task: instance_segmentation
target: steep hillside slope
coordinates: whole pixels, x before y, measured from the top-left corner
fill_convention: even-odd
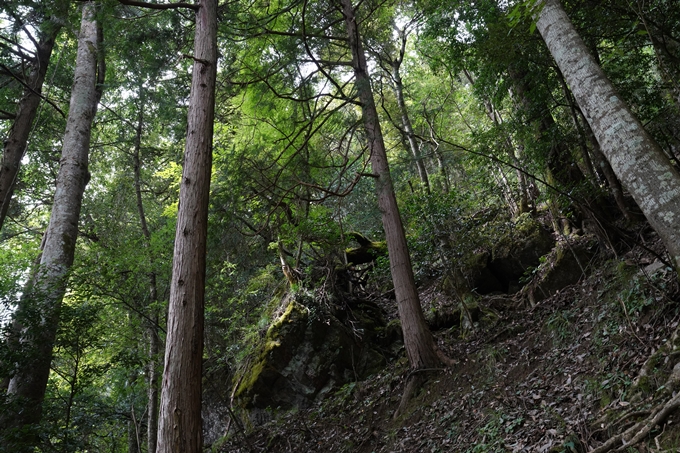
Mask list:
[[[429,371],[429,381],[400,418],[392,418],[401,398],[408,367],[403,351],[382,370],[365,379],[350,382],[305,409],[286,411],[270,408],[271,422],[252,427],[238,409],[229,423],[231,433],[212,444],[212,451],[273,452],[572,452],[612,449],[622,451],[676,451],[680,446],[680,430],[675,430],[677,374],[672,373],[680,355],[676,331],[680,321],[680,297],[676,275],[650,252],[653,237],[647,237],[647,250],[638,247],[618,258],[601,246],[595,256],[580,264],[586,268],[578,283],[554,290],[554,294],[532,305],[529,295],[530,284],[512,296],[496,294],[479,297],[472,325],[456,323],[435,333],[439,346],[457,360],[456,367]],[[426,311],[434,312],[433,305],[442,299],[437,281],[423,286],[422,295]],[[558,260],[553,252],[533,274],[535,285]],[[634,446],[624,447],[636,433],[642,433]],[[629,435],[625,442],[616,437],[628,429]],[[447,304],[438,304],[437,310],[446,310]]]

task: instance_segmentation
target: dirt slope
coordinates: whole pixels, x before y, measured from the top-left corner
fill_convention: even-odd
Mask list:
[[[307,410],[271,414],[275,420],[259,427],[242,429],[240,424],[230,422],[233,434],[210,447],[217,452],[571,452],[589,451],[650,414],[656,404],[672,399],[673,391],[666,391],[668,377],[680,356],[669,342],[680,321],[680,299],[675,275],[645,251],[635,250],[615,259],[603,253],[590,262],[590,275],[531,308],[520,292],[514,298],[484,297],[479,304],[492,313],[476,323],[475,330],[464,339],[458,327],[435,332],[440,347],[459,362],[456,367],[428,372],[429,380],[403,417],[393,420],[408,371],[404,354],[380,373],[364,381],[347,384],[325,400]],[[680,446],[680,430],[675,430],[674,416],[680,420],[680,414],[671,413],[633,448],[627,450],[620,441],[615,446],[625,451],[676,451]]]

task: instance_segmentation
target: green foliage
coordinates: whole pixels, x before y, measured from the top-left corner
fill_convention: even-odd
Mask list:
[[[259,271],[251,277],[243,288],[236,287],[237,291],[235,296],[219,304],[207,306],[206,317],[206,323],[212,326],[212,334],[220,334],[222,338],[216,338],[211,346],[211,354],[226,354],[229,360],[239,364],[256,349],[265,336],[274,312],[278,308],[284,287],[279,267],[273,264]]]
[[[573,313],[566,310],[562,310],[554,313],[548,318],[547,327],[553,337],[556,345],[564,344],[573,338],[574,333],[573,324]]]
[[[290,266],[299,274],[298,297],[311,297],[309,319],[320,316],[318,292],[329,298],[330,275],[342,261],[342,251],[352,245],[348,232],[357,231],[379,243],[383,236],[373,178],[359,175],[371,173],[351,76],[344,39],[323,40],[313,36],[345,37],[342,18],[328,2],[297,3],[269,1],[248,4],[226,3],[220,6],[220,82],[215,125],[206,294],[206,356],[238,368],[271,334],[286,287],[280,268],[279,243]],[[511,244],[513,235],[529,234],[535,225],[528,214],[510,221],[508,198],[517,197],[520,180],[511,164],[542,178],[554,143],[565,143],[567,158],[584,168],[576,143],[587,138],[574,124],[569,104],[550,56],[532,29],[536,0],[514,2],[422,0],[410,5],[362,1],[358,11],[372,72],[392,172],[416,274],[421,279],[450,274],[451,268],[469,266]],[[83,205],[76,259],[69,280],[45,407],[44,451],[127,451],[126,433],[133,411],[143,426],[150,331],[161,335],[170,279],[190,73],[193,18],[177,11],[151,13],[115,2],[103,2],[99,13],[104,24],[108,80],[93,132],[89,184]],[[563,2],[573,21],[619,91],[673,159],[678,147],[678,54],[671,44],[680,33],[680,11],[672,1],[654,0],[641,10],[625,2]],[[22,294],[49,218],[66,119],[51,105],[43,102],[30,137],[11,210],[0,237],[0,321],[5,325]],[[1,114],[12,113],[24,87],[17,80],[28,67],[17,52],[17,43],[31,50],[26,30],[36,32],[64,2],[8,1],[0,7]],[[663,303],[660,278],[644,279],[625,270],[601,295],[606,306],[594,344],[599,347],[626,322],[640,320],[653,304]],[[430,194],[418,182],[413,157],[404,145],[396,99],[389,89],[389,68],[382,68],[378,57],[396,52],[392,26],[415,20],[400,70],[409,117],[430,179]],[[78,9],[70,6],[49,69],[42,95],[66,113],[73,79]],[[496,413],[479,431],[487,440],[469,451],[502,451],[501,432],[521,425]],[[552,314],[546,326],[560,343],[571,337],[574,312],[564,311]],[[383,294],[392,287],[388,258],[380,255],[369,275],[375,293]],[[627,385],[623,376],[612,376],[607,384],[593,382],[593,393],[615,396]],[[605,190],[600,178],[595,185],[561,187],[569,195],[588,200]],[[0,118],[0,133],[5,136],[13,121]],[[536,206],[552,196],[536,181],[541,193]],[[142,230],[138,189],[149,233]],[[0,364],[12,363],[4,342]],[[493,360],[501,360],[503,351],[488,350]],[[349,398],[353,388],[344,387],[338,396]],[[135,187],[135,165],[139,164],[139,188]],[[301,41],[302,19],[309,39]],[[549,117],[555,122],[550,128],[540,122]]]
[[[408,231],[409,245],[418,273],[434,269],[447,269],[454,265],[464,268],[475,260],[475,255],[485,250],[490,251],[499,243],[499,239],[510,232],[512,225],[500,211],[491,207],[481,210],[477,209],[479,200],[465,192],[451,192],[447,194],[435,193],[430,194],[416,193],[407,199],[403,211],[404,220]],[[488,207],[493,202],[493,196],[483,197]]]
[[[280,338],[285,337],[287,329],[294,328],[300,321],[309,318],[309,310],[305,306],[298,303],[294,296],[285,298],[277,303],[285,305],[283,311],[267,326],[266,333],[250,352],[253,356],[247,361],[240,374],[235,377],[237,385],[236,396],[245,396],[253,387],[261,373],[269,366],[268,361],[269,353],[274,349],[280,346]]]
[[[467,448],[466,453],[498,453],[506,451],[504,443],[505,433],[511,433],[523,425],[524,421],[523,417],[517,418],[505,418],[502,413],[496,412],[491,415],[488,422],[477,430],[479,437],[485,440],[468,449]]]

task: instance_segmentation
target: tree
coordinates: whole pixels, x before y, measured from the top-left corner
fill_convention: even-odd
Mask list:
[[[424,187],[426,192],[430,193],[430,184],[427,170],[418,146],[404,96],[404,87],[400,71],[405,55],[407,42],[410,32],[409,25],[402,28],[394,27],[397,36],[399,45],[396,50],[397,56],[390,56],[387,52],[379,56],[389,77],[397,101],[398,109],[400,114],[402,133],[415,162],[418,172],[419,177]]]
[[[0,165],[0,231],[2,229],[9,207],[19,170],[42,96],[41,93],[43,84],[56,38],[61,30],[64,13],[68,7],[68,2],[58,1],[56,10],[53,16],[44,20],[39,29],[39,36],[37,42],[32,36],[30,37],[36,44],[35,56],[28,58],[29,71],[25,78],[19,78],[24,87],[23,94],[16,111],[12,128],[4,142],[2,161]],[[43,3],[39,8],[43,14],[49,13]],[[21,62],[23,66],[27,62]]]
[[[188,117],[188,127],[185,151],[185,159],[181,182],[179,207],[175,242],[167,328],[165,363],[162,388],[157,451],[161,453],[179,452],[198,453],[202,451],[202,422],[201,417],[204,305],[208,208],[211,170],[217,58],[217,0],[200,0],[196,12],[196,26],[193,57],[194,63]]]
[[[81,27],[78,39],[78,51],[68,119],[64,136],[62,154],[50,222],[46,232],[40,264],[21,301],[15,317],[21,328],[21,345],[24,358],[17,365],[9,384],[8,393],[23,405],[22,409],[13,414],[4,414],[1,425],[8,434],[8,428],[19,428],[19,434],[25,431],[20,428],[40,421],[42,404],[50,371],[52,351],[58,326],[60,306],[65,293],[69,270],[73,262],[82,200],[85,187],[90,177],[88,170],[88,157],[92,124],[101,94],[104,73],[103,62],[99,49],[102,37],[95,15],[94,2],[83,3]],[[16,451],[29,448],[34,439],[21,439]]]
[[[535,205],[535,195],[531,189],[533,184],[527,173],[541,173],[545,170],[535,161],[542,160],[548,146],[545,139],[552,137],[545,133],[543,138],[534,130],[536,119],[551,113],[546,111],[546,98],[536,99],[549,92],[544,61],[528,33],[522,34],[513,31],[497,0],[485,0],[477,2],[428,0],[420,3],[424,10],[424,32],[419,42],[419,47],[434,70],[447,70],[449,77],[467,80],[489,119],[491,127],[481,128],[473,122],[475,132],[469,127],[474,142],[488,155],[496,155],[511,166],[515,174],[506,172],[496,164],[495,178],[513,216],[529,211],[529,204]],[[531,61],[530,77],[521,83],[545,87],[541,90],[533,90],[531,99],[526,99],[531,105],[540,100],[542,109],[532,108],[538,115],[527,118],[527,112],[521,107],[522,96],[518,98],[512,68],[519,64],[528,67]]]
[[[149,358],[148,369],[148,399],[147,448],[148,453],[156,453],[158,427],[158,373],[157,358],[162,345],[158,330],[159,316],[159,311],[156,305],[158,301],[158,291],[157,276],[153,268],[154,258],[150,250],[151,246],[151,234],[148,224],[142,196],[141,165],[140,153],[144,123],[144,88],[140,85],[139,92],[139,109],[133,147],[133,162],[135,195],[139,219],[145,246],[152,269],[148,276],[149,300],[148,306],[152,309],[147,324],[147,332],[149,344],[148,354]]]
[[[444,358],[438,351],[426,323],[419,300],[405,235],[392,183],[384,142],[371,87],[367,63],[360,36],[354,7],[350,0],[340,0],[352,56],[352,63],[355,79],[355,85],[361,106],[366,137],[370,151],[370,157],[377,195],[386,237],[392,277],[403,333],[405,346],[411,369],[415,371],[438,367]],[[419,379],[412,379],[410,388],[415,387]],[[411,390],[405,390],[405,400],[409,399]]]
[[[676,271],[680,273],[680,232],[677,227],[680,216],[680,177],[659,145],[655,142],[618,94],[577,33],[558,0],[539,1],[536,26],[564,76],[600,145],[601,149],[617,176],[633,197],[649,222],[659,235],[671,256]]]

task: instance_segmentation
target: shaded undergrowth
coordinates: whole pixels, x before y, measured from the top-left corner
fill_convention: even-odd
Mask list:
[[[458,362],[456,366],[434,373],[403,415],[395,421],[391,418],[399,403],[409,366],[403,354],[369,379],[346,384],[329,397],[304,410],[274,412],[273,421],[245,432],[237,429],[211,447],[213,451],[330,452],[535,452],[581,452],[596,448],[650,414],[653,407],[673,397],[674,390],[664,390],[680,355],[670,343],[680,322],[680,301],[675,274],[643,251],[635,249],[623,256],[611,257],[602,252],[591,261],[588,275],[583,275],[579,283],[564,288],[532,307],[522,296],[483,296],[479,303],[498,316],[480,318],[464,337],[460,325],[434,332],[440,347]],[[680,432],[674,428],[676,414],[672,413],[657,424],[636,444],[620,451],[673,451],[680,446]]]

